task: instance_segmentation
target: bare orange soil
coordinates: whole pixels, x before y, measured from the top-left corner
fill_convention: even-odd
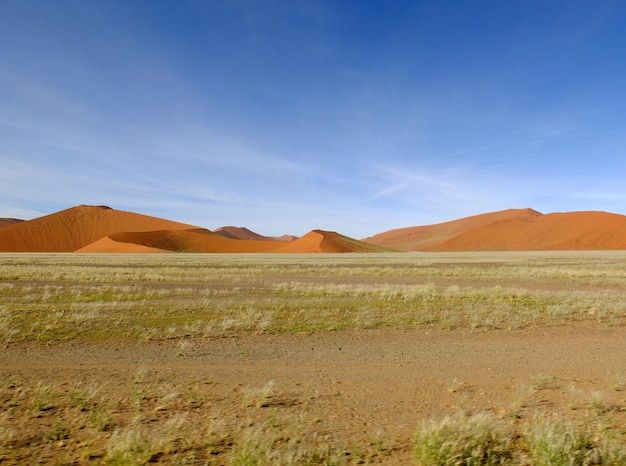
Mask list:
[[[615,250],[626,249],[626,216],[615,214],[595,211],[542,214],[531,209],[512,209],[503,211],[485,214],[434,225],[403,228],[382,233],[363,240],[370,243],[406,250],[423,251],[506,251],[555,250]]]
[[[297,433],[322,447],[345,449],[348,460],[363,455],[372,463],[410,465],[412,436],[421,420],[460,413],[470,414],[486,411],[511,422],[524,423],[537,414],[559,414],[584,424],[626,430],[626,370],[626,327],[606,327],[598,324],[481,332],[411,329],[383,329],[322,332],[309,335],[244,333],[222,338],[169,341],[134,343],[70,343],[48,346],[18,343],[4,348],[0,354],[1,400],[15,399],[14,392],[39,385],[70,392],[102,386],[108,398],[117,400],[110,413],[111,429],[120,429],[133,418],[146,428],[164,424],[183,412],[191,428],[204,429],[208,418],[217,421],[225,431],[271,424],[275,430]],[[96,437],[78,429],[68,438],[52,442],[36,442],[38,432],[46,432],[63,422],[67,411],[53,406],[34,415],[28,426],[15,427],[11,457],[20,461],[51,463],[63,457],[70,463],[89,452],[93,460],[103,459],[108,432]],[[207,458],[199,454],[198,463],[225,464],[228,439]],[[176,465],[177,455],[192,454],[175,449],[159,461]],[[602,395],[602,410],[591,410],[591,401],[597,392]],[[259,403],[254,396],[271,381],[271,389]]]

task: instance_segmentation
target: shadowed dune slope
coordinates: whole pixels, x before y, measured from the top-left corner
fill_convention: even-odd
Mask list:
[[[6,226],[14,224],[23,222],[24,220],[12,218],[0,218],[0,228]]]
[[[526,209],[511,209],[478,215],[433,225],[408,227],[387,231],[362,240],[368,243],[405,250],[421,251],[436,247],[441,244],[458,236],[499,221],[513,219],[520,222],[530,222],[543,214],[528,208]]]
[[[122,231],[149,231],[165,229],[183,229],[198,228],[194,226],[134,213],[115,210],[105,206],[89,206],[81,205],[52,214],[0,228],[0,251],[13,252],[71,252],[90,244],[106,236]]]
[[[107,243],[97,242],[77,252],[110,252],[111,242],[118,243],[123,248],[129,248],[131,244],[137,247],[148,248],[154,251],[166,252],[170,251],[183,252],[214,253],[243,253],[264,252],[273,251],[285,243],[279,242],[247,240],[238,240],[226,238],[205,229],[191,229],[187,230],[164,230],[144,232],[122,232],[109,235]],[[98,250],[104,246],[106,250]]]
[[[149,247],[138,244],[116,241],[107,236],[100,239],[86,246],[75,251],[79,253],[167,253],[168,251],[161,249]]]
[[[334,253],[357,252],[392,252],[393,249],[366,243],[340,234],[339,233],[320,230],[313,230],[300,238],[281,247],[274,252],[281,253]]]
[[[406,250],[423,251],[497,251],[552,250],[607,250],[626,249],[626,216],[598,211],[542,214],[531,209],[514,209],[475,216],[435,225],[400,229],[379,234],[363,241],[395,247]]]

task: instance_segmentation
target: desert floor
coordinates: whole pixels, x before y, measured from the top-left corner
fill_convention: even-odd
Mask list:
[[[77,427],[76,399],[99,405],[107,418],[99,428],[104,433],[110,425],[122,425],[119,419],[132,417],[139,438],[165,422],[186,424],[185,430],[204,429],[210,423],[208,454],[185,449],[179,438],[171,448],[170,456],[152,457],[152,461],[175,462],[179,453],[179,460],[199,464],[228,462],[225,453],[235,437],[249,434],[256,428],[284,437],[295,436],[334,453],[337,461],[394,464],[411,464],[412,437],[420,421],[490,411],[497,417],[520,424],[538,414],[564,416],[583,425],[597,425],[626,430],[626,327],[584,323],[558,327],[487,331],[385,328],[315,332],[311,334],[232,334],[227,337],[201,338],[153,342],[60,343],[47,346],[34,343],[12,343],[0,351],[1,394],[5,410],[19,409],[20,399],[42,398],[41,406],[31,409],[30,422],[11,434],[16,441],[0,456],[0,463],[65,463],[101,462],[112,446],[91,430],[86,416],[82,435]],[[53,441],[42,441],[42,432],[57,434]],[[97,407],[85,405],[83,411],[97,413]]]

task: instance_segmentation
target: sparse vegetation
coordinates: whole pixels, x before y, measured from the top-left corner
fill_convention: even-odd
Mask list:
[[[483,413],[467,418],[446,418],[441,421],[434,421],[426,422],[417,432],[414,439],[415,445],[414,450],[417,464],[421,466],[444,465],[489,466],[493,465],[510,464],[512,460],[512,456],[510,444],[511,435],[507,432],[505,427],[498,425],[492,417],[485,413]]]
[[[316,256],[288,255],[156,255],[3,254],[0,258],[0,336],[6,341],[38,341],[43,343],[63,340],[154,339],[193,336],[214,336],[239,330],[265,332],[303,331],[390,326],[415,326],[470,329],[513,328],[589,320],[614,325],[623,321],[626,314],[626,274],[622,266],[622,253],[568,253],[357,254]]]
[[[498,419],[489,413],[481,413],[467,418],[461,416],[423,423],[416,433],[414,451],[416,461],[419,466],[463,466],[504,465],[563,466],[602,465],[607,466],[623,465],[626,460],[626,448],[616,440],[610,431],[594,432],[584,427],[578,426],[567,419],[558,418],[554,419],[538,416],[522,424],[520,431],[516,431],[513,423]]]
[[[327,330],[376,328],[461,329],[474,332],[591,323],[609,328],[626,323],[625,252],[581,252],[569,253],[358,254],[313,256],[291,255],[144,255],[0,254],[0,341],[5,344],[50,345],[75,342],[140,344],[148,340],[169,341],[178,362],[192,358],[201,340],[252,332],[263,336],[277,333],[308,334]],[[113,464],[175,463],[180,464],[343,464],[384,462],[396,447],[412,452],[417,465],[517,464],[626,465],[624,372],[612,373],[603,387],[593,381],[563,380],[548,374],[529,374],[527,380],[510,387],[510,406],[477,413],[467,400],[479,395],[469,383],[455,378],[442,386],[442,394],[459,413],[422,423],[411,442],[386,444],[373,433],[370,444],[343,444],[318,426],[320,420],[312,407],[316,394],[292,396],[271,380],[258,386],[243,386],[217,396],[212,380],[175,384],[139,366],[109,392],[107,382],[90,380],[59,382],[44,380],[33,386],[14,372],[0,381],[0,462],[19,463],[28,458],[39,462]],[[546,406],[546,393],[563,401],[560,419],[537,414]],[[238,407],[236,415],[219,411],[223,403]]]

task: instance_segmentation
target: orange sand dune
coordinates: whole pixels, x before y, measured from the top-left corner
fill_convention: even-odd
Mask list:
[[[241,227],[222,227],[219,234],[195,226],[129,212],[117,211],[105,206],[87,206],[83,205],[32,220],[13,223],[0,227],[0,252],[172,252],[246,253],[251,252],[303,253],[376,252],[399,250],[430,251],[558,250],[605,250],[626,249],[626,216],[598,211],[543,214],[531,209],[512,209],[469,217],[434,225],[404,228],[388,231],[360,241],[330,231],[314,230],[301,238],[288,241],[263,236]]]
[[[124,245],[133,245],[151,249],[154,251],[169,252],[167,251],[210,253],[242,253],[265,252],[274,250],[285,243],[268,241],[240,240],[225,238],[206,229],[190,229],[188,230],[165,230],[142,232],[123,232],[109,235],[109,240]],[[105,249],[112,247],[110,242],[102,243],[96,242],[78,252],[110,252]],[[104,245],[105,250],[98,250]]]
[[[242,240],[274,241],[285,241],[283,242],[293,241],[296,237],[289,235],[284,235],[280,237],[270,237],[259,234],[244,227],[224,226],[212,231],[217,234],[226,238]]]
[[[479,215],[440,224],[420,227],[412,227],[389,231],[364,240],[373,244],[392,246],[405,250],[424,251],[460,251],[567,250],[605,250],[626,249],[626,216],[603,212],[577,212],[542,214],[531,209],[510,210]]]
[[[0,218],[0,227],[2,227],[18,223],[23,222],[24,220],[12,218]]]
[[[302,237],[277,249],[275,252],[284,253],[334,253],[357,252],[388,252],[393,250],[391,249],[366,243],[345,236],[338,233],[320,230],[313,230]]]
[[[516,219],[509,219],[496,222],[462,234],[424,250],[437,251],[524,250],[613,250],[626,249],[626,216],[603,212],[570,212],[548,214],[537,217],[533,221],[521,222]]]
[[[483,214],[460,219],[443,223],[425,226],[418,226],[396,229],[381,233],[363,240],[365,242],[382,246],[386,246],[404,250],[412,250],[416,251],[427,250],[465,233],[501,220],[514,219],[520,222],[531,221],[543,214],[528,208],[526,209],[512,209],[496,212]]]
[[[166,253],[171,251],[154,248],[132,243],[116,241],[107,236],[96,241],[75,251],[81,253]]]
[[[0,228],[0,251],[19,252],[68,252],[77,250],[102,238],[121,231],[147,231],[165,229],[183,229],[196,228],[195,226],[129,212],[119,211],[103,206],[89,206],[81,205],[49,215]]]

